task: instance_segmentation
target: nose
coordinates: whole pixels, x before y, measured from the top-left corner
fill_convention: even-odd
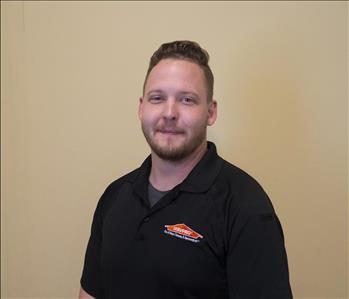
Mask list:
[[[176,99],[168,99],[165,104],[164,107],[164,112],[163,114],[165,119],[172,120],[176,120],[178,117],[178,103],[174,100]]]

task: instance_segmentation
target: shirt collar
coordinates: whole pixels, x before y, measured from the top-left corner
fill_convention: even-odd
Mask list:
[[[207,141],[207,150],[203,157],[197,164],[189,174],[183,182],[175,187],[180,191],[195,193],[199,193],[207,191],[213,183],[219,173],[222,166],[224,160],[219,157],[217,153],[216,147],[214,143]],[[145,199],[147,199],[149,177],[151,166],[151,156],[149,155],[142,164],[136,177],[133,183],[134,191],[140,196]]]
[[[219,173],[223,163],[223,159],[218,156],[215,144],[211,142],[207,142],[207,150],[203,157],[197,164],[182,183],[179,185],[179,189],[183,191],[195,193],[199,193],[207,191],[213,183]]]

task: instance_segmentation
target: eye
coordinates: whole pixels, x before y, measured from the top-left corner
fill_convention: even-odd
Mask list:
[[[163,96],[159,95],[152,95],[149,97],[149,101],[152,103],[158,103],[162,101],[163,101]]]
[[[182,101],[184,104],[191,105],[195,103],[195,101],[192,97],[186,96],[185,95],[182,99]]]

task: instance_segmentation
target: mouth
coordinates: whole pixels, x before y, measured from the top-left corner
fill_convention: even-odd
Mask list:
[[[159,133],[169,135],[178,135],[182,133],[175,131],[169,131],[165,130],[167,131],[158,131]]]
[[[176,129],[172,129],[168,128],[169,129],[160,129],[156,131],[162,134],[171,135],[177,135],[185,133],[181,130]]]

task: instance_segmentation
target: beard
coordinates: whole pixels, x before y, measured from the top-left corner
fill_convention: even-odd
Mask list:
[[[171,161],[173,162],[182,160],[187,157],[197,149],[202,143],[206,141],[206,123],[193,130],[193,135],[188,139],[186,139],[178,145],[173,144],[173,142],[169,141],[165,145],[159,144],[161,143],[155,139],[154,135],[157,134],[159,129],[155,130],[154,134],[142,123],[142,130],[146,140],[150,147],[153,152],[159,157],[164,160]],[[186,134],[185,132],[181,131],[181,134]]]

